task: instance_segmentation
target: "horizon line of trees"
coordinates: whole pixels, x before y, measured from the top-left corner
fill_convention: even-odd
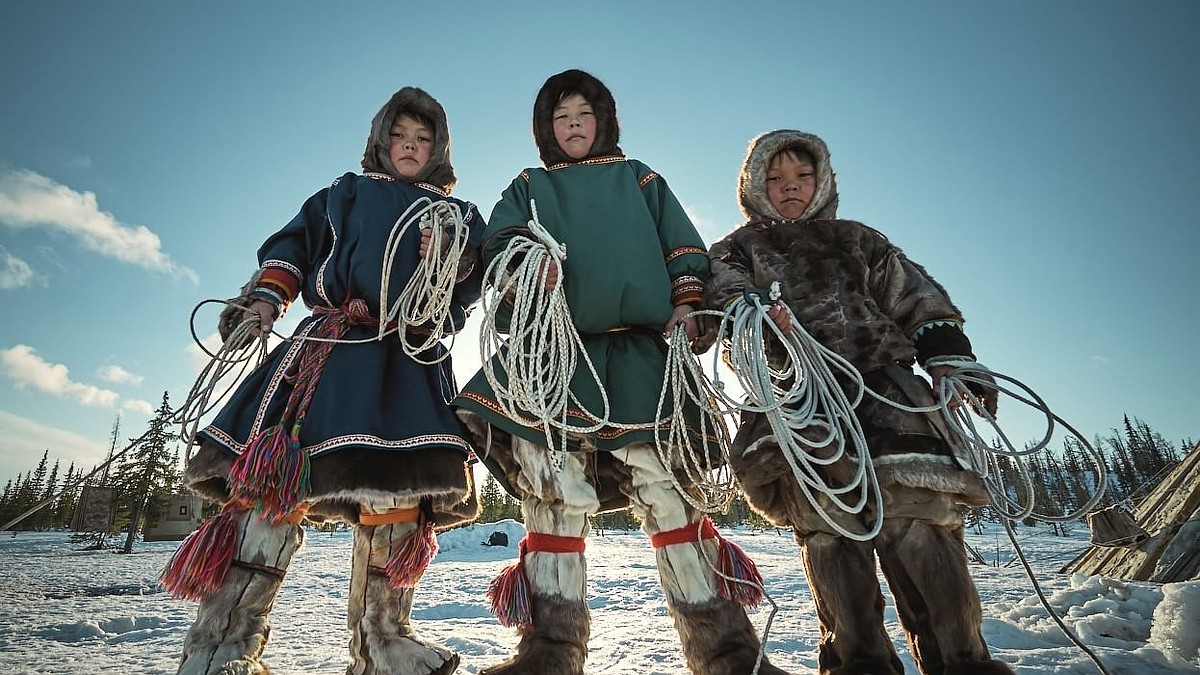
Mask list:
[[[180,437],[167,430],[172,413],[166,392],[146,435],[100,475],[87,480],[86,485],[113,489],[111,524],[106,532],[87,533],[101,544],[106,537],[125,530],[127,551],[137,531],[160,517],[168,498],[182,487],[182,470],[178,446],[171,447]],[[1124,416],[1122,428],[1095,438],[1094,446],[1104,462],[1108,484],[1104,498],[1095,508],[1141,499],[1196,445],[1190,438],[1173,445],[1139,419]],[[40,503],[52,502],[15,525],[13,530],[58,530],[70,528],[83,485],[64,491],[87,474],[72,463],[62,472],[59,459],[51,460],[47,448],[37,466],[6,482],[0,495],[0,524],[7,523]],[[1059,449],[1030,456],[1023,459],[1034,479],[1033,494],[1024,494],[1016,465],[1006,456],[997,460],[1006,485],[1015,486],[1010,496],[1021,504],[1032,498],[1038,505],[1053,505],[1057,515],[1078,510],[1096,493],[1096,474],[1078,439],[1067,438]],[[480,489],[481,514],[476,523],[486,523],[509,519],[522,521],[519,502],[508,495],[489,473]],[[771,526],[739,496],[727,513],[711,514],[716,525],[767,528]],[[640,527],[630,509],[593,516],[592,525],[596,530],[630,530]],[[967,524],[999,521],[1000,515],[990,505],[966,510]],[[112,428],[111,458],[115,452],[120,423],[119,416]]]

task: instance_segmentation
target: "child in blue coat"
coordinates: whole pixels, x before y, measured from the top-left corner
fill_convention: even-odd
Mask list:
[[[456,393],[450,362],[441,343],[428,340],[431,330],[452,332],[462,328],[468,307],[479,298],[482,274],[477,248],[485,224],[474,205],[448,196],[456,180],[450,160],[448,126],[442,106],[421,88],[405,87],[394,94],[373,120],[360,174],[348,172],[308,199],[292,222],[266,240],[258,252],[260,268],[222,324],[223,335],[244,319],[255,319],[257,334],[266,334],[289,303],[301,298],[313,313],[240,385],[212,423],[197,434],[200,448],[187,467],[185,481],[192,489],[226,505],[183,545],[165,575],[169,591],[201,600],[198,619],[188,634],[179,673],[194,675],[267,673],[261,657],[269,632],[268,613],[292,557],[302,542],[301,519],[338,520],[355,526],[349,599],[350,675],[446,675],[458,666],[456,653],[418,637],[410,623],[414,586],[437,547],[433,530],[475,518],[478,508],[468,459],[470,447],[448,403]],[[433,242],[451,227],[468,241],[454,270],[448,318],[442,326],[390,323],[387,336],[379,340],[380,322],[423,260],[446,248]],[[397,242],[390,239],[407,218],[426,210],[438,227],[409,227]]]

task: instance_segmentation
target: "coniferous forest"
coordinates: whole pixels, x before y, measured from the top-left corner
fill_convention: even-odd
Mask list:
[[[9,530],[38,530],[71,529],[77,502],[85,487],[111,488],[112,494],[108,532],[85,532],[99,541],[128,529],[131,521],[136,522],[135,532],[159,516],[167,498],[179,489],[183,469],[177,434],[173,433],[169,422],[173,413],[165,391],[162,402],[144,435],[121,447],[118,421],[112,426],[110,454],[124,452],[102,470],[70,464],[64,468],[48,447],[37,465],[7,481],[0,496],[0,524],[5,524],[40,506]],[[1126,415],[1121,425],[1094,439],[1092,444],[1104,460],[1108,484],[1104,498],[1095,508],[1126,502],[1137,504],[1196,443],[1190,439],[1171,443],[1140,419]],[[1047,507],[1058,514],[1076,511],[1095,493],[1095,469],[1077,440],[1069,438],[1052,451],[1033,454],[1025,459],[1032,478],[1034,495],[1012,494],[1020,502],[1032,497],[1042,513]],[[489,474],[480,486],[481,523],[521,518],[520,505]],[[726,513],[712,515],[717,525],[765,528],[769,525],[739,497]],[[630,509],[594,516],[592,524],[598,531],[635,529],[639,526]],[[1007,457],[999,457],[998,464],[1007,485],[1020,486],[1016,466]],[[1000,518],[991,506],[969,510],[967,524]]]

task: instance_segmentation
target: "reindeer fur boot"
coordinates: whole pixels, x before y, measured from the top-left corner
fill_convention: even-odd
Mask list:
[[[964,547],[962,526],[936,524],[923,519],[905,518],[888,518],[875,542],[880,562],[895,600],[899,618],[918,669],[925,675],[1013,675],[1012,669],[1002,662],[992,659],[981,634],[982,609],[977,590],[970,576]]]
[[[568,600],[562,596],[534,593],[531,599],[531,624],[519,626],[520,641],[517,646],[517,653],[507,661],[480,671],[480,675],[583,675],[590,629],[589,612],[585,602]]]
[[[805,569],[816,608],[822,636],[818,648],[818,666],[820,675],[902,675],[904,667],[884,626],[884,601],[876,574],[875,552],[871,542],[860,542],[837,535],[822,533],[803,535],[795,533],[803,553]]]
[[[201,602],[197,618],[186,638],[178,675],[268,675],[269,669],[260,659],[270,633],[268,617],[290,561],[303,542],[303,531],[297,524],[285,523],[273,525],[252,511],[245,511],[238,522],[238,539],[233,561],[220,588]]]
[[[702,603],[668,603],[679,636],[686,663],[693,675],[750,675],[758,658],[761,643],[742,606],[720,597]],[[772,665],[764,656],[758,671],[759,675],[788,675],[784,671]]]
[[[351,661],[346,675],[450,675],[459,665],[459,656],[450,650],[420,638],[411,625],[411,616],[414,588],[393,588],[384,569],[392,551],[407,537],[417,533],[417,524],[413,522],[401,522],[375,526],[357,525],[354,530],[350,592],[348,602],[348,624],[352,634],[349,647]]]

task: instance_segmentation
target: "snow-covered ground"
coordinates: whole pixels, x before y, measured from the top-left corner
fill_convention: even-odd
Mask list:
[[[62,533],[2,533],[0,543],[0,673],[98,675],[102,673],[174,674],[178,654],[197,607],[192,602],[171,600],[156,579],[177,543],[139,543],[132,555],[80,550]],[[1200,673],[1200,581],[1162,585],[1058,574],[1057,570],[1086,547],[1086,528],[1078,524],[1068,538],[1050,537],[1044,528],[1017,527],[1021,542],[1053,607],[1103,661],[1112,675]],[[589,599],[593,621],[587,672],[617,675],[680,675],[687,674],[661,593],[651,548],[641,532],[593,534],[588,543]],[[508,521],[464,528],[441,535],[441,551],[418,589],[414,618],[420,631],[462,653],[461,673],[473,673],[508,656],[516,642],[514,631],[501,626],[489,613],[484,595],[488,582],[514,557],[522,526]],[[309,532],[277,599],[267,659],[276,675],[332,675],[345,673],[346,609],[351,534]],[[1042,608],[1020,564],[1009,564],[1014,555],[1001,527],[967,535],[989,564],[971,567],[985,605],[984,634],[994,654],[1024,674],[1089,674],[1099,672],[1087,656],[1067,639]],[[770,660],[794,674],[815,672],[816,618],[796,546],[786,533],[737,530],[724,533],[749,551],[763,573],[777,608],[767,639]],[[915,673],[889,597],[886,619],[910,674]],[[509,548],[481,546],[495,528],[509,533]],[[772,609],[765,603],[750,615],[760,631],[766,626]]]

